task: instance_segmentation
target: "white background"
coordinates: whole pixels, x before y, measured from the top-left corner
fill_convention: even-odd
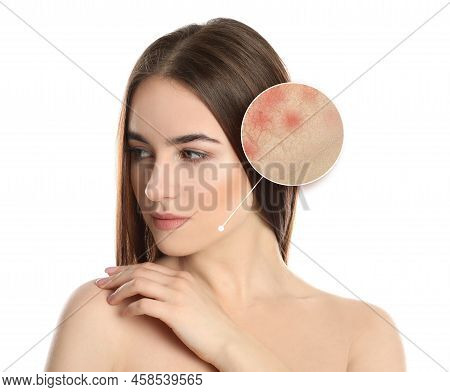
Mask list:
[[[446,4],[442,1],[375,2],[353,1],[278,1],[262,4],[255,2],[196,2],[22,1],[0,0],[0,215],[1,309],[0,364],[2,370],[13,364],[10,371],[42,371],[58,315],[71,292],[84,282],[104,275],[103,268],[114,264],[116,173],[116,138],[120,104],[116,97],[122,99],[129,72],[140,54],[155,39],[188,23],[203,23],[214,17],[231,17],[248,24],[267,39],[285,62],[293,80],[312,85],[331,98],[342,92],[334,101],[344,123],[344,146],[336,165],[325,177],[303,189],[308,208],[300,202],[293,242],[289,265],[299,276],[317,287],[342,296],[361,299],[384,308],[392,316],[403,336],[409,372],[441,372],[450,368],[450,248],[450,153],[449,113],[450,83],[450,6],[443,10],[372,68],[367,70]],[[96,80],[96,82],[45,40],[43,36]]]

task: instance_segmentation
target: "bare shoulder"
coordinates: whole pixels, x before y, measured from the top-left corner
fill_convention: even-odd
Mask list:
[[[81,285],[75,289],[67,300],[57,323],[44,371],[114,371],[114,360],[118,354],[118,343],[120,335],[120,308],[109,305],[105,299],[111,290],[100,289],[95,283],[94,279]]]
[[[346,325],[349,332],[350,342],[349,346],[347,371],[406,371],[406,362],[404,350],[399,332],[395,323],[391,315],[386,310],[381,307],[371,303],[356,299],[347,298],[324,292],[323,299],[331,311],[332,307],[335,313],[339,316],[341,321]]]
[[[329,333],[333,330],[345,338],[348,348],[347,371],[406,371],[406,363],[403,345],[395,323],[391,315],[382,307],[357,299],[349,298],[333,294],[319,289],[306,283],[298,277],[299,290],[302,306],[307,308],[311,315],[320,321],[317,325],[326,325]]]

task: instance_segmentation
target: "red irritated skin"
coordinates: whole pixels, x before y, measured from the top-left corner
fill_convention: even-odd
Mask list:
[[[245,127],[248,131],[251,134],[258,139],[259,133],[268,132],[276,126],[273,122],[275,115],[286,100],[286,92],[279,86],[275,86],[262,93],[252,104],[246,115],[246,120],[244,120]]]
[[[299,127],[304,121],[304,119],[302,115],[297,111],[287,109],[282,115],[282,122],[283,128],[287,131],[292,130],[295,128]]]
[[[257,163],[259,167],[275,162],[279,162],[284,166],[289,164],[289,168],[294,167],[294,171],[300,172],[306,163],[312,177],[318,178],[331,168],[338,156],[342,145],[343,133],[341,120],[338,112],[333,103],[324,95],[312,87],[295,83],[283,83],[272,87],[260,94],[252,103],[245,114],[241,129],[243,148],[249,160],[253,163]],[[269,180],[290,185],[301,185],[272,178],[266,176]]]
[[[270,133],[274,126],[274,115],[279,106],[282,105],[286,98],[286,95],[284,90],[278,86],[275,86],[265,91],[253,102],[246,115],[243,125],[243,144],[244,150],[248,158],[252,161],[257,160],[262,152],[259,141],[262,134],[268,134],[263,137],[270,137]]]
[[[243,140],[243,144],[244,150],[247,156],[250,160],[257,160],[258,156],[260,152],[259,150],[258,143],[253,140],[253,139],[249,136]]]

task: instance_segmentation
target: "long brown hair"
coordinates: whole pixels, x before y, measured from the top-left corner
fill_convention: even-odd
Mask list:
[[[159,38],[146,48],[135,64],[128,81],[119,121],[118,136],[116,236],[116,265],[126,265],[155,260],[164,255],[157,247],[150,231],[140,212],[130,181],[130,156],[126,148],[126,132],[131,101],[134,93],[140,82],[153,75],[165,76],[181,83],[192,91],[210,110],[222,128],[240,160],[252,186],[261,178],[248,161],[244,153],[241,142],[241,123],[247,107],[257,95],[271,86],[291,81],[289,75],[282,61],[270,44],[258,33],[247,25],[230,18],[214,18],[202,25],[196,24],[187,25]],[[299,187],[276,184],[263,178],[253,192],[254,200],[258,207],[258,213],[275,233],[281,254],[286,265]]]

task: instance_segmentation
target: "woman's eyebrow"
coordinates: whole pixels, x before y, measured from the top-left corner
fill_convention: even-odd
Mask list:
[[[166,145],[170,145],[173,144],[177,145],[179,144],[183,144],[194,141],[203,141],[221,144],[219,140],[212,138],[202,133],[190,133],[192,134],[187,134],[168,139],[166,139]],[[131,130],[126,131],[127,140],[135,140],[143,142],[147,144],[152,144],[140,134]]]

